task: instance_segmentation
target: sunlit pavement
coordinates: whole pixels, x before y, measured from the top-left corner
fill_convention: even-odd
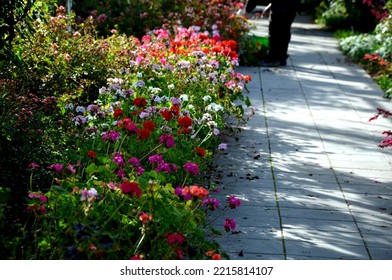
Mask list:
[[[277,68],[239,67],[238,72],[253,76],[246,95],[250,97],[255,113],[246,124],[241,124],[242,131],[234,137],[227,136],[228,150],[220,153],[216,158],[214,179],[222,191],[213,195],[223,200],[227,195],[234,194],[242,199],[242,205],[233,211],[229,211],[214,222],[215,226],[222,227],[224,218],[236,218],[236,234],[226,233],[217,240],[232,259],[259,259],[272,260],[295,259],[299,260],[314,259],[392,259],[392,150],[381,150],[378,145],[383,136],[382,131],[391,129],[392,119],[381,118],[371,122],[367,121],[377,113],[377,108],[392,110],[392,103],[382,97],[383,93],[363,69],[347,61],[338,48],[338,41],[329,33],[321,30],[305,16],[298,16],[292,27],[292,39],[290,44],[288,66]],[[252,19],[257,28],[251,31],[260,36],[267,36],[268,19]],[[248,116],[251,110],[246,110]]]

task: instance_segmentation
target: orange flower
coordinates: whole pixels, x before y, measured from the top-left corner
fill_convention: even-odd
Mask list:
[[[139,220],[144,224],[145,224],[150,221],[152,221],[153,217],[154,216],[147,214],[149,213],[143,212],[141,212],[139,216]]]
[[[190,190],[191,195],[199,198],[202,199],[206,198],[209,194],[209,191],[202,187],[196,186],[192,186],[191,185]]]

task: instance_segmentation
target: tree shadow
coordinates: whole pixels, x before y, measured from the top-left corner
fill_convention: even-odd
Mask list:
[[[376,108],[391,105],[380,96],[380,92],[361,69],[344,61],[335,44],[329,39],[308,43],[295,35],[293,39],[292,56],[293,66],[277,69],[242,68],[239,72],[252,75],[253,81],[249,86],[249,94],[255,114],[237,135],[227,137],[228,151],[218,154],[215,161],[214,179],[222,191],[212,194],[223,201],[227,195],[236,195],[242,199],[242,206],[216,220],[213,224],[221,228],[225,217],[235,217],[237,222],[236,234],[226,233],[217,240],[233,259],[392,259],[392,237],[390,233],[392,225],[392,190],[391,153],[378,149],[382,128],[392,123],[386,119],[377,124],[367,122],[374,115]],[[312,48],[312,46],[325,46],[325,50]]]

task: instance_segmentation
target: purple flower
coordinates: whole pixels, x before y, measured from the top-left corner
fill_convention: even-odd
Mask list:
[[[86,123],[86,119],[85,117],[81,115],[78,115],[73,118],[72,119],[72,120],[75,124],[76,126],[81,125],[85,123]]]
[[[128,161],[133,167],[137,172],[139,176],[143,174],[144,170],[144,168],[140,166],[140,161],[135,157],[131,157],[133,158],[128,159]]]
[[[168,174],[172,172],[172,171],[177,172],[177,166],[174,164],[170,164],[166,162],[159,163],[155,170],[157,172],[166,172]]]
[[[159,164],[158,165],[155,169],[156,172],[166,172],[168,175],[171,171],[170,164],[165,162]]]
[[[224,227],[227,232],[230,231],[234,231],[236,227],[236,223],[234,219],[231,219],[225,218],[224,223]]]
[[[138,158],[134,157],[133,157],[129,159],[128,158],[128,162],[134,166],[140,166],[140,162]]]
[[[123,170],[124,169],[119,168],[115,171],[118,176],[122,178],[125,177],[126,174],[125,173]]]
[[[160,137],[159,141],[160,143],[164,143],[164,144],[166,148],[170,148],[175,146],[175,141],[173,136],[171,135],[173,134],[162,134]]]
[[[197,164],[192,162],[188,162],[184,164],[184,169],[185,167],[186,172],[192,173],[193,175],[197,175],[199,172],[199,168]]]
[[[203,205],[206,205],[208,209],[212,210],[213,211],[220,207],[220,202],[215,198],[208,198],[203,201]]]
[[[241,204],[241,203],[240,199],[239,199],[232,195],[231,195],[226,199],[228,200],[226,200],[229,205],[229,206],[231,209],[235,209],[235,208],[240,206]]]
[[[179,186],[174,190],[175,195],[181,198],[186,201],[190,200],[192,197],[189,187],[181,188],[183,187]]]
[[[180,106],[181,104],[181,100],[175,97],[172,97],[171,100],[173,106]]]
[[[49,166],[48,165],[48,169],[53,169],[57,172],[60,173],[63,167],[63,164],[53,164]]]
[[[98,105],[92,104],[87,106],[87,111],[91,112],[93,114],[98,114],[100,111],[100,106]]]
[[[227,150],[227,144],[226,143],[222,143],[218,145],[217,149],[220,150]]]
[[[159,164],[164,163],[163,156],[160,154],[156,154],[154,155],[149,157],[149,162],[150,164],[157,163]]]
[[[182,192],[182,187],[180,186],[178,186],[175,190],[174,192],[176,196],[181,196]]]

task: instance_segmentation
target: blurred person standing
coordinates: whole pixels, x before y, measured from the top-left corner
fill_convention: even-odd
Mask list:
[[[269,5],[263,10],[263,16],[269,16],[269,32],[268,36],[269,40],[269,50],[266,59],[259,62],[259,66],[266,67],[274,67],[287,65],[288,52],[288,48],[291,37],[291,26],[297,14],[301,0],[271,0]]]

